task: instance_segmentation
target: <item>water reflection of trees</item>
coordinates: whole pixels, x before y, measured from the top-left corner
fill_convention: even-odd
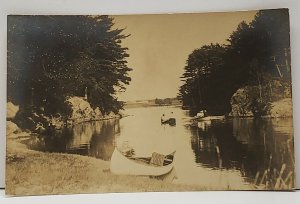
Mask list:
[[[222,168],[229,169],[239,169],[244,176],[253,180],[257,172],[263,171],[268,168],[273,169],[280,169],[284,162],[287,166],[286,174],[287,174],[294,169],[292,158],[287,145],[288,141],[292,138],[291,126],[292,122],[286,122],[281,123],[277,121],[264,119],[259,120],[245,119],[236,119],[222,122],[213,121],[210,125],[194,127],[190,128],[192,135],[191,145],[195,155],[196,162],[204,166],[212,168],[219,168],[221,162]],[[218,147],[220,151],[220,159],[218,159],[217,148]]]
[[[196,162],[212,168],[219,168],[220,164],[218,157],[217,150],[217,146],[220,151],[220,155],[222,162],[222,168],[239,168],[236,165],[238,160],[239,162],[242,158],[242,154],[237,154],[236,151],[239,151],[240,153],[244,152],[244,147],[240,145],[238,141],[233,137],[232,128],[231,124],[225,123],[213,123],[204,129],[198,128],[192,128],[192,149],[194,150],[196,157]]]
[[[111,120],[99,121],[77,124],[70,128],[66,128],[59,131],[55,131],[51,134],[46,135],[39,138],[37,138],[33,141],[29,141],[27,142],[31,149],[41,150],[48,152],[59,152],[63,153],[65,152],[74,154],[87,155],[106,160],[110,159],[114,149],[115,136],[120,133],[120,129],[119,120],[115,120]]]
[[[67,146],[67,152],[72,153],[92,156],[98,158],[104,159],[105,160],[109,160],[113,152],[114,148],[114,140],[115,134],[119,133],[119,120],[106,120],[104,121],[98,121],[90,123],[84,123],[76,125],[72,129],[72,138],[69,142]]]
[[[96,127],[94,133],[91,138],[90,143],[90,154],[88,155],[105,160],[110,160],[111,157],[114,150],[114,147],[115,135],[119,133],[120,130],[119,125],[119,121],[117,120],[108,120],[104,121],[101,121],[103,125],[94,126]]]
[[[71,132],[69,129],[65,128],[61,130],[56,130],[51,132],[51,134],[47,134],[42,136],[40,139],[43,140],[44,144],[44,146],[42,150],[48,152],[58,152],[62,153],[66,151],[67,145],[69,141],[71,138]]]
[[[93,124],[91,123],[80,123],[82,124],[78,124],[72,127],[72,132],[71,138],[68,143],[67,146],[67,152],[72,153],[74,153],[84,155],[89,155],[90,153],[90,142],[93,132]]]

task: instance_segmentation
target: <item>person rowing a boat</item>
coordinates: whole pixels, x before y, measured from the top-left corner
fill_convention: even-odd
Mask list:
[[[169,118],[165,116],[167,115],[163,114],[161,118],[161,123],[166,123],[164,122],[168,121]]]
[[[168,119],[170,127],[171,126],[175,126],[176,124],[176,119],[173,112],[171,112],[169,119]]]

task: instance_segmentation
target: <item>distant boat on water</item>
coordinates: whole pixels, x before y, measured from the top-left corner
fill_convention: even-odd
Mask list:
[[[206,121],[217,120],[221,120],[225,119],[225,116],[209,116],[206,114],[206,110],[202,110],[195,115],[197,116],[194,116],[194,120],[195,119],[198,121]]]
[[[176,124],[176,119],[174,118],[169,118],[165,120],[161,120],[161,124],[169,124],[171,126],[175,126]]]
[[[172,111],[170,115],[167,115],[163,114],[161,118],[161,124],[169,124],[171,126],[175,126],[176,124],[176,117],[175,119],[174,115]]]

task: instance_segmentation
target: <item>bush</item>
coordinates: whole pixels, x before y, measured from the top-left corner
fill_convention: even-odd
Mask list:
[[[268,115],[271,108],[270,97],[265,87],[262,88],[263,92],[262,96],[260,96],[259,91],[259,87],[257,86],[245,86],[245,87],[238,89],[233,96],[232,95],[231,102],[232,110],[231,115],[236,116],[251,116],[258,117],[266,115]]]
[[[258,98],[254,99],[253,99],[252,103],[250,103],[250,106],[249,106],[254,117],[260,117],[266,115],[268,115],[270,111],[271,107],[271,103],[268,101]]]

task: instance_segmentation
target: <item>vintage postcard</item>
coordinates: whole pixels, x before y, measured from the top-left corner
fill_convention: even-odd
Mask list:
[[[274,9],[236,12],[139,15],[8,15],[7,31],[7,144],[6,167],[6,195],[28,195],[117,192],[232,190],[295,190],[295,171],[291,75],[289,9]]]

